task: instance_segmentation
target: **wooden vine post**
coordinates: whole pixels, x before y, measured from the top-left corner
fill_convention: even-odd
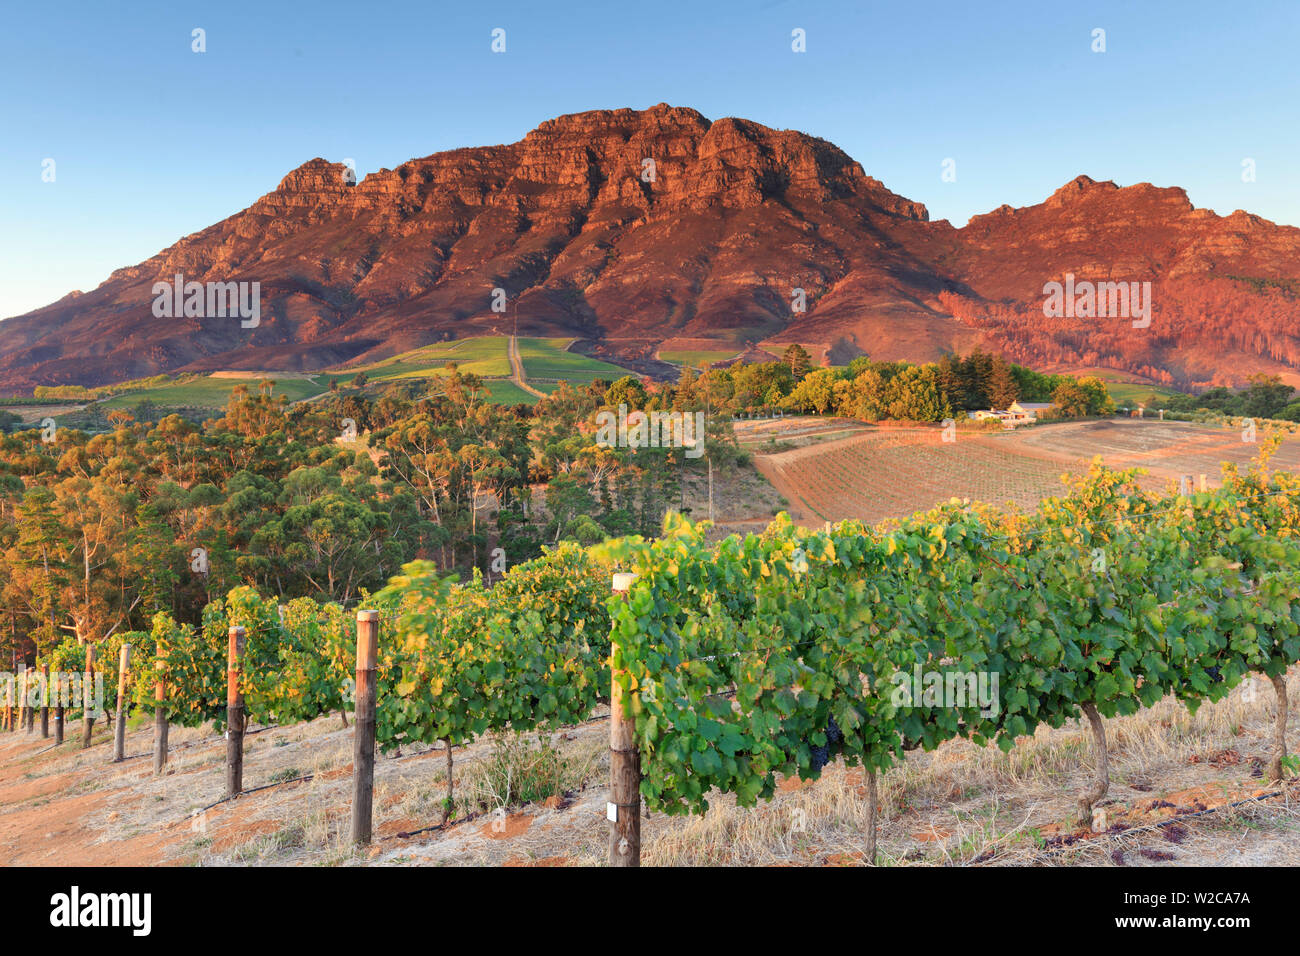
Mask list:
[[[374,772],[376,688],[375,681],[379,619],[378,610],[358,610],[357,615],[357,632],[354,717],[354,792],[352,810],[352,841],[359,845],[370,844],[372,837],[373,782]]]
[[[21,720],[23,728],[30,734],[34,729],[34,711],[32,699],[33,693],[32,682],[33,671],[24,665],[22,673],[22,699]]]
[[[86,667],[83,678],[83,733],[82,750],[90,746],[95,718],[94,685],[94,669],[96,654],[95,644],[87,642],[86,647]]]
[[[40,713],[41,738],[49,739],[49,703],[51,691],[49,664],[42,664],[42,674],[41,683],[42,689]]]
[[[53,678],[52,692],[54,696],[55,710],[55,737],[56,745],[61,745],[64,741],[64,717],[65,713],[63,680],[61,671],[56,671]]]
[[[19,669],[16,674],[7,683],[7,693],[12,693],[13,715],[9,725],[11,730],[15,731],[25,726],[26,722],[26,673],[24,669]]]
[[[229,630],[227,689],[227,798],[233,798],[242,792],[244,718],[244,698],[240,674],[245,645],[245,628],[233,625]]]
[[[38,708],[36,699],[39,693],[43,693],[42,686],[38,679],[36,670],[33,668],[28,670],[29,678],[27,728],[29,733],[34,733]]]
[[[1275,719],[1273,750],[1274,751],[1269,770],[1269,778],[1272,783],[1283,783],[1285,762],[1287,756],[1286,737],[1288,710],[1289,706],[1285,671],[1284,673],[1269,677],[1275,690],[1277,707]]]
[[[127,709],[126,693],[127,677],[132,651],[130,643],[124,643],[120,650],[115,721],[115,727],[114,762],[122,762],[125,758],[126,713]]]
[[[623,672],[621,651],[611,634],[610,751],[610,798],[606,808],[609,822],[609,865],[615,867],[640,867],[640,778],[639,753],[636,745],[634,720],[625,713],[624,695],[618,678]],[[628,573],[613,574],[613,592],[626,600],[635,575]]]
[[[155,662],[157,674],[154,691],[155,709],[154,748],[154,758],[153,769],[155,775],[161,775],[166,765],[168,753],[168,722],[165,707],[165,679],[163,675],[165,666],[161,659]]]

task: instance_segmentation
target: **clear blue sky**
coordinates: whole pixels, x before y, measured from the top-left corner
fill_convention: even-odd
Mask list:
[[[739,115],[773,127],[798,129],[835,142],[890,188],[957,224],[1000,204],[1035,204],[1074,176],[1185,186],[1194,204],[1226,214],[1241,207],[1278,222],[1300,225],[1300,4],[1296,0],[1120,2],[925,0],[921,2],[560,2],[193,2],[49,2],[8,4],[0,29],[0,316],[16,314],[101,283],[113,269],[146,259],[179,238],[246,207],[307,158],[355,159],[360,174],[444,149],[515,141],[545,118],[593,108],[646,107],[661,102],[694,107],[710,118]],[[506,29],[506,54],[489,50],[494,27]],[[194,27],[206,29],[207,53],[190,51]],[[807,53],[791,52],[791,30],[806,30]],[[1092,30],[1106,30],[1106,53],[1092,53]],[[1243,183],[1241,162],[1256,160],[1257,182]],[[956,182],[941,181],[943,159],[956,160]],[[55,182],[42,182],[42,161],[55,159]]]

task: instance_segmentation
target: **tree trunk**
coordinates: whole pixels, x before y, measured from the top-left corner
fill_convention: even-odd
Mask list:
[[[1289,704],[1285,673],[1270,677],[1275,690],[1277,711],[1275,720],[1273,756],[1270,766],[1270,781],[1277,783],[1282,782],[1284,769],[1283,762],[1287,756],[1286,735]]]
[[[1082,703],[1083,713],[1087,716],[1092,729],[1094,750],[1096,761],[1096,775],[1093,783],[1079,800],[1080,815],[1079,822],[1088,825],[1092,824],[1092,807],[1107,794],[1109,788],[1108,757],[1104,724],[1093,702]]]
[[[445,799],[443,817],[440,825],[446,825],[450,818],[452,812],[454,791],[453,782],[453,758],[452,747],[448,738],[444,743],[446,750],[447,795]]]

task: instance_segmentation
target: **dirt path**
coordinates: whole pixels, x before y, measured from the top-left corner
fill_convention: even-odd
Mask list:
[[[807,522],[815,520],[823,520],[801,496],[797,484],[787,477],[781,455],[766,455],[754,454],[753,459],[754,467],[789,504],[785,508],[795,522]]]
[[[508,348],[509,357],[512,368],[512,376],[511,381],[518,387],[531,394],[541,398],[548,398],[547,394],[527,384],[524,368],[518,349],[516,336],[512,334],[509,339]]]

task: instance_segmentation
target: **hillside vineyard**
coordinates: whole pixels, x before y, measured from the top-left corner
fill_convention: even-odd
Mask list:
[[[1222,698],[1245,680],[1271,680],[1279,699],[1271,778],[1280,781],[1287,761],[1285,671],[1300,658],[1300,610],[1290,598],[1300,584],[1300,483],[1292,474],[1266,471],[1267,455],[1246,474],[1230,469],[1220,490],[1161,497],[1139,489],[1136,473],[1094,468],[1030,515],[1009,514],[957,501],[876,531],[850,521],[810,534],[781,517],[765,533],[707,543],[702,528],[673,516],[659,539],[619,538],[586,550],[570,543],[512,569],[494,587],[455,583],[427,562],[412,563],[370,602],[382,613],[377,665],[376,740],[387,749],[418,741],[458,746],[487,731],[553,729],[581,721],[612,692],[634,729],[645,805],[668,814],[707,811],[711,792],[730,793],[745,807],[773,796],[779,775],[815,779],[831,758],[865,767],[874,801],[875,776],[911,750],[959,737],[1009,750],[1037,727],[1086,716],[1104,754],[1104,717],[1130,714],[1171,694],[1193,708]],[[206,606],[198,629],[156,614],[151,631],[120,634],[103,643],[100,660],[113,661],[115,646],[133,644],[131,683],[140,706],[160,706],[168,721],[189,725],[225,718],[226,632],[248,633],[239,676],[248,718],[285,724],[344,709],[354,662],[351,617],[339,606],[298,599],[283,608],[246,586]],[[976,695],[917,700],[902,690],[921,675],[948,694],[992,675],[999,689],[993,702]],[[1095,781],[1077,800],[1084,822],[1110,786],[1103,758]],[[71,640],[37,662],[57,671],[85,665]],[[619,568],[635,574],[626,596],[610,594],[604,582]]]

